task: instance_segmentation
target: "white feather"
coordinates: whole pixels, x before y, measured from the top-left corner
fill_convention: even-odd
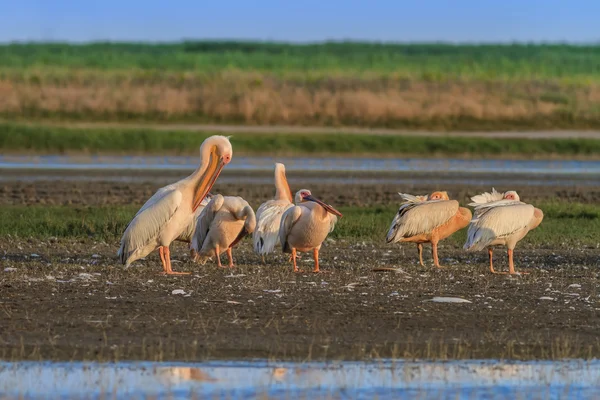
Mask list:
[[[433,200],[425,201],[414,196],[415,200],[412,199],[401,205],[387,233],[386,240],[389,243],[401,241],[402,239],[421,234],[429,233],[434,229],[444,224],[458,212],[459,204],[456,200]]]
[[[494,240],[504,238],[513,234],[518,231],[527,227],[534,215],[535,208],[531,205],[523,203],[519,201],[503,200],[481,205],[476,208],[476,212],[469,226],[467,236],[467,240],[464,246],[465,250],[481,250],[491,245]]]
[[[144,257],[155,249],[157,240],[161,229],[171,218],[179,206],[182,200],[182,194],[179,190],[173,189],[173,185],[170,185],[157,191],[142,207],[133,219],[128,225],[121,240],[121,245],[117,254],[123,264],[128,267],[132,259],[138,259]]]
[[[329,233],[333,232],[333,231],[338,220],[338,218],[337,216],[330,213],[328,215],[330,219],[330,226]]]
[[[495,188],[492,188],[492,192],[485,192],[481,194],[472,197],[471,199],[473,202],[468,205],[474,207],[478,205],[492,202],[502,200],[504,194],[496,191]]]
[[[190,244],[197,225],[197,220],[200,215],[206,206],[210,201],[212,199],[212,195],[207,195],[202,201],[200,205],[195,212],[193,217],[191,221],[186,228],[176,239],[178,241],[186,242]]]
[[[219,194],[214,196],[201,212],[197,219],[196,226],[191,243],[190,248],[198,253],[199,253],[208,235],[211,224],[214,219],[216,214],[224,204],[224,197]]]
[[[278,235],[283,213],[294,205],[290,202],[285,200],[269,200],[261,205],[256,213],[257,221],[256,229],[253,234],[253,239],[254,251],[260,255],[264,255],[273,251],[278,241]]]
[[[302,215],[302,207],[298,206],[292,206],[285,211],[282,216],[281,221],[279,232],[279,237],[280,243],[284,252],[289,252],[290,250],[287,244],[287,239],[295,223],[299,220]]]

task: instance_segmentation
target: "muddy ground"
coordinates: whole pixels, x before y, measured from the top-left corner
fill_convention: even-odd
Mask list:
[[[517,269],[531,274],[512,277],[488,274],[486,253],[468,254],[447,244],[440,247],[441,262],[448,267],[438,271],[427,256],[425,269],[417,264],[414,245],[381,246],[347,241],[328,241],[322,250],[321,266],[325,274],[311,274],[312,260],[305,254],[300,264],[306,273],[294,274],[286,258],[277,253],[264,266],[252,252],[248,238],[234,253],[236,269],[219,269],[212,263],[202,266],[191,263],[183,244],[173,246],[174,269],[193,272],[191,276],[169,277],[159,275],[161,268],[156,253],[127,270],[116,263],[117,243],[57,238],[46,241],[0,237],[0,356],[4,359],[114,359],[191,360],[215,358],[269,357],[281,359],[396,357],[457,358],[533,358],[600,357],[599,249],[544,249],[518,248],[515,253]],[[101,181],[34,181],[4,179],[0,185],[0,205],[25,204],[142,204],[161,183],[159,179],[146,179],[142,183]],[[396,204],[398,188],[384,185],[311,184],[312,191],[335,205]],[[568,198],[583,202],[597,202],[600,192],[593,188],[550,186],[515,187],[525,199]],[[255,205],[273,194],[271,184],[220,184],[216,191],[242,195]],[[448,188],[455,198],[464,199],[481,188],[468,186]],[[431,303],[434,296],[460,297],[471,303]],[[405,191],[423,193],[444,187],[416,184]],[[506,270],[505,252],[497,250],[497,268]],[[374,272],[373,267],[395,267],[398,271]]]
[[[312,260],[305,255],[300,263],[305,273],[295,274],[286,259],[278,254],[262,266],[246,241],[234,254],[237,265],[233,270],[191,263],[182,244],[173,251],[175,270],[192,272],[191,276],[171,277],[161,276],[159,258],[154,254],[127,270],[115,262],[116,243],[54,240],[45,242],[4,239],[0,242],[2,270],[0,274],[0,355],[6,359],[159,359],[194,360],[208,358],[260,357],[302,359],[323,357],[342,358],[386,357],[469,358],[551,358],[600,356],[599,250],[550,251],[525,249],[516,252],[517,269],[531,274],[518,276],[492,275],[486,271],[486,254],[468,254],[450,247],[440,248],[443,271],[429,265],[423,269],[417,263],[413,246],[387,248],[344,242],[327,242],[322,252],[323,274],[311,274]],[[436,296],[460,297],[471,303],[437,303],[429,301]],[[375,272],[371,269],[382,266],[399,268],[397,272]],[[506,269],[505,255],[498,251],[497,268]]]
[[[455,183],[456,174],[446,174],[442,171],[436,174],[398,173],[308,173],[300,174],[296,172],[287,173],[292,192],[305,188],[310,189],[314,194],[336,206],[365,206],[399,204],[398,192],[417,194],[429,193],[435,190],[447,190],[450,196],[464,204],[468,203],[471,196],[490,190],[494,186],[500,191],[517,190],[524,201],[535,203],[540,200],[557,199],[583,203],[596,203],[600,201],[600,190],[597,185],[588,185],[573,177],[545,177],[542,182],[539,175],[525,175],[516,177],[509,174],[458,174],[468,183]],[[0,170],[0,205],[79,205],[84,206],[142,204],[159,188],[183,177],[186,173],[170,171],[125,171],[121,172],[101,171],[48,172],[34,171]],[[256,207],[273,196],[274,192],[272,173],[266,171],[245,173],[224,171],[214,187],[212,192],[245,197],[248,202]]]

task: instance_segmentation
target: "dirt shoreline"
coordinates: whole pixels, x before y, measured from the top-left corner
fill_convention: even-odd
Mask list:
[[[115,262],[116,243],[56,239],[48,242],[5,238],[0,240],[1,272],[0,356],[4,359],[106,360],[121,359],[156,360],[200,360],[210,358],[266,358],[299,360],[320,358],[357,359],[388,357],[423,358],[480,358],[553,359],[565,357],[600,357],[600,299],[598,289],[598,249],[518,249],[516,256],[517,269],[531,274],[519,276],[493,276],[486,271],[486,253],[469,254],[447,245],[439,249],[444,270],[435,270],[427,256],[425,269],[417,265],[414,246],[380,247],[366,243],[327,242],[322,252],[323,274],[311,274],[312,261],[305,255],[300,264],[305,273],[294,274],[288,262],[278,253],[263,266],[247,241],[233,253],[238,266],[233,270],[219,269],[213,264],[198,266],[189,262],[185,248],[179,244],[173,251],[175,269],[194,273],[185,277],[161,277],[159,260],[154,254],[127,270]],[[436,303],[429,301],[436,296],[460,297],[472,303]],[[372,272],[373,267],[398,267],[400,272]],[[497,267],[505,270],[505,255],[498,250]]]

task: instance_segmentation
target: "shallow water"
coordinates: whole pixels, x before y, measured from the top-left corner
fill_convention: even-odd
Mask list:
[[[292,157],[249,157],[235,156],[227,169],[231,170],[271,171],[276,161],[285,163],[287,171],[335,171],[346,172],[350,171],[371,172],[381,171],[394,172],[441,172],[502,173],[525,174],[591,174],[600,175],[600,161],[573,161],[563,160],[555,161],[533,160],[493,160],[487,159],[473,160],[451,159],[420,159],[416,158],[404,159]],[[198,158],[177,156],[166,157],[148,156],[47,156],[0,156],[0,169],[101,170],[192,170],[198,166]]]
[[[174,363],[127,362],[117,363],[0,363],[0,394],[11,397],[36,398],[63,397],[84,398],[218,398],[247,399],[251,398],[288,399],[292,398],[415,399],[593,399],[600,398],[600,362],[571,361],[559,362],[501,362],[485,361],[426,362],[386,361],[375,363],[353,362],[329,363],[277,363],[264,361],[240,362],[211,362],[194,364]]]

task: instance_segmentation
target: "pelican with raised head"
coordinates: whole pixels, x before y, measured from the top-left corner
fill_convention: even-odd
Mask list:
[[[232,248],[241,240],[254,231],[256,224],[256,216],[251,206],[243,199],[239,197],[216,195],[208,204],[198,218],[197,226],[192,240],[191,247],[196,254],[195,261],[204,264],[210,257],[215,256],[218,266],[222,267],[220,256],[226,250],[230,268],[234,267]]]
[[[441,268],[438,257],[438,243],[469,224],[472,216],[470,210],[460,206],[458,201],[450,200],[446,191],[436,191],[427,196],[415,196],[407,194],[399,193],[405,201],[400,207],[391,225],[386,238],[387,243],[406,242],[417,243],[420,264],[424,266],[422,255],[424,243],[431,243],[433,260],[436,267]]]
[[[284,212],[293,206],[293,197],[286,178],[284,163],[276,163],[275,168],[274,179],[276,191],[274,198],[263,203],[258,209],[256,213],[257,222],[255,230],[253,234],[253,243],[254,251],[261,256],[264,264],[264,256],[273,251],[278,241],[278,237],[281,219]]]
[[[196,211],[214,184],[224,166],[232,160],[232,147],[228,139],[222,136],[211,136],[204,141],[200,148],[200,165],[191,175],[177,182],[160,189],[145,203],[128,225],[122,237],[118,256],[123,264],[127,267],[133,262],[146,256],[158,248],[163,268],[165,274],[186,274],[181,272],[174,272],[171,265],[169,245],[181,235],[192,222]]]
[[[520,198],[516,191],[498,192],[493,188],[491,193],[486,192],[471,198],[473,203],[468,204],[473,207],[475,212],[470,224],[464,249],[469,250],[481,250],[488,247],[489,265],[491,273],[497,274],[493,266],[493,245],[503,245],[507,247],[509,270],[509,274],[516,274],[513,259],[513,252],[517,242],[526,236],[529,231],[536,228],[543,221],[543,211],[534,206],[520,201]]]
[[[287,209],[283,214],[279,231],[279,239],[284,253],[291,253],[294,272],[299,272],[296,260],[298,251],[303,252],[313,251],[314,263],[314,268],[313,272],[320,272],[318,255],[322,244],[329,233],[333,231],[337,218],[343,216],[340,212],[331,206],[312,196],[311,192],[305,188],[296,193],[295,200],[296,205]]]

